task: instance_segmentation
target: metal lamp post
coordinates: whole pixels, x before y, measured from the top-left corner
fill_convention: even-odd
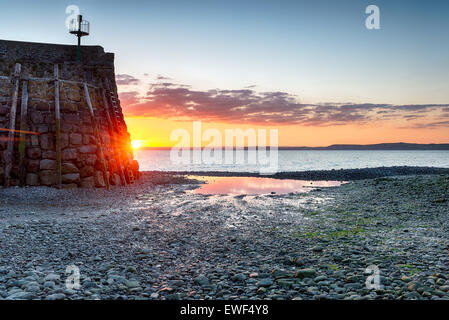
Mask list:
[[[88,21],[82,19],[82,15],[78,15],[76,20],[72,20],[69,31],[71,35],[72,34],[76,35],[78,39],[77,54],[77,61],[81,61],[81,37],[90,35],[89,34],[89,30],[90,26]]]

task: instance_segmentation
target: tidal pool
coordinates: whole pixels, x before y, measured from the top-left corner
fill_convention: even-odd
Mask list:
[[[242,195],[277,194],[287,194],[293,192],[299,192],[301,193],[310,191],[316,188],[341,186],[340,185],[346,182],[338,181],[314,181],[283,179],[278,179],[254,177],[203,177],[191,176],[195,179],[205,181],[205,184],[200,185],[200,187],[191,191],[196,194],[217,195]]]

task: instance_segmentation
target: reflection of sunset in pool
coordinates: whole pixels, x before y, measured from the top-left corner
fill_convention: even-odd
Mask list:
[[[278,179],[251,177],[193,177],[197,179],[205,181],[207,182],[196,189],[192,193],[201,194],[220,194],[239,195],[243,194],[247,195],[264,194],[269,194],[273,193],[278,194],[285,194],[293,192],[307,192],[312,190],[317,187],[330,187],[339,186],[345,182],[337,181],[314,181]]]

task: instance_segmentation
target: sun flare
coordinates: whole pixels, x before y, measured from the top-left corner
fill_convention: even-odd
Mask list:
[[[132,140],[131,143],[133,149],[136,150],[141,148],[142,146],[142,141],[140,140]]]

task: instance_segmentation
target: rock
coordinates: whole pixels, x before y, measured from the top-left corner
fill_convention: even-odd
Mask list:
[[[327,280],[327,277],[323,275],[319,276],[317,276],[314,280],[315,282],[319,282],[322,281]]]
[[[105,181],[103,176],[103,172],[99,171],[96,171],[94,176],[95,182],[95,187],[102,188],[106,186]]]
[[[85,166],[80,169],[80,174],[81,178],[89,177],[94,175],[95,170],[93,166]]]
[[[57,286],[56,285],[54,281],[47,281],[44,283],[44,287],[48,288],[53,289]]]
[[[62,293],[57,293],[53,294],[46,296],[45,300],[64,300],[66,297],[66,295]]]
[[[60,276],[59,275],[54,273],[52,273],[48,274],[45,278],[45,281],[58,281],[60,280]]]
[[[84,154],[86,153],[91,154],[95,154],[97,151],[97,147],[94,145],[84,145],[78,148],[79,152]]]
[[[120,176],[116,173],[115,172],[112,176],[112,181],[111,181],[113,185],[121,185],[121,181]]]
[[[47,159],[56,160],[56,152],[51,150],[43,150],[42,153],[42,157],[43,159]]]
[[[312,248],[312,251],[317,252],[321,252],[325,249],[321,246],[316,246]]]
[[[246,276],[244,274],[240,273],[238,274],[237,274],[232,277],[232,281],[237,282],[242,282],[246,280]]]
[[[273,284],[273,280],[270,278],[265,278],[263,279],[262,279],[256,284],[260,287],[268,287],[272,285]]]
[[[130,266],[126,268],[125,272],[137,273],[137,271],[135,267],[134,266]]]
[[[30,159],[26,160],[26,168],[28,173],[37,173],[39,172],[40,160],[35,160]]]
[[[175,293],[173,294],[169,294],[166,296],[166,300],[180,300],[181,298],[180,293]]]
[[[295,283],[294,279],[282,279],[282,278],[277,280],[277,284],[281,286],[281,287],[288,288],[293,287],[291,286]]]
[[[449,285],[446,285],[439,287],[439,290],[443,292],[449,292]]]
[[[44,121],[44,117],[43,119],[42,113],[38,112],[32,112],[30,116],[31,120],[34,124],[42,124]]]
[[[62,177],[62,182],[65,183],[79,183],[80,181],[80,177],[79,173],[72,173],[70,174],[63,174]]]
[[[296,271],[295,276],[296,277],[301,279],[308,278],[313,278],[315,276],[316,272],[315,270],[311,268],[306,268],[308,269],[303,269]]]
[[[63,162],[61,168],[62,174],[66,174],[79,173],[79,168],[78,170],[77,166],[72,163],[68,162]]]
[[[202,286],[206,286],[209,285],[209,280],[205,275],[201,275],[199,276],[195,279],[195,282],[199,283],[198,284]]]
[[[258,272],[252,272],[254,273],[250,273],[249,276],[251,278],[255,278],[259,276]]]
[[[125,282],[125,285],[129,288],[127,289],[132,289],[140,287],[140,283],[136,280],[129,280]]]
[[[82,142],[83,138],[82,135],[78,133],[73,133],[69,135],[70,143],[70,144],[75,145],[81,145],[83,141]]]
[[[45,159],[40,161],[40,170],[56,170],[57,164],[58,163],[54,160]]]
[[[287,271],[280,269],[276,269],[272,271],[272,275],[275,279],[284,278],[290,277],[290,275]]]
[[[60,135],[61,145],[61,149],[65,149],[65,148],[69,147],[69,135],[66,133],[61,133]]]
[[[37,174],[33,173],[28,173],[26,176],[26,185],[33,186],[38,186],[40,184],[39,181],[39,176]]]
[[[49,170],[44,170],[39,173],[40,181],[42,185],[49,186],[55,185],[57,182],[57,175],[55,171]]]
[[[80,185],[80,187],[85,188],[94,188],[95,186],[95,181],[93,176],[89,177],[87,177],[82,179]]]
[[[7,296],[6,300],[27,300],[32,298],[34,296],[30,293],[25,291],[19,291]]]
[[[55,148],[54,138],[52,134],[46,133],[40,135],[40,145],[42,149],[47,150],[51,150]]]
[[[76,160],[78,154],[76,149],[74,148],[69,148],[62,150],[61,154],[62,160]]]
[[[41,157],[42,153],[40,148],[38,147],[30,147],[32,148],[27,148],[26,154],[27,152],[27,157],[30,159],[39,159]]]

